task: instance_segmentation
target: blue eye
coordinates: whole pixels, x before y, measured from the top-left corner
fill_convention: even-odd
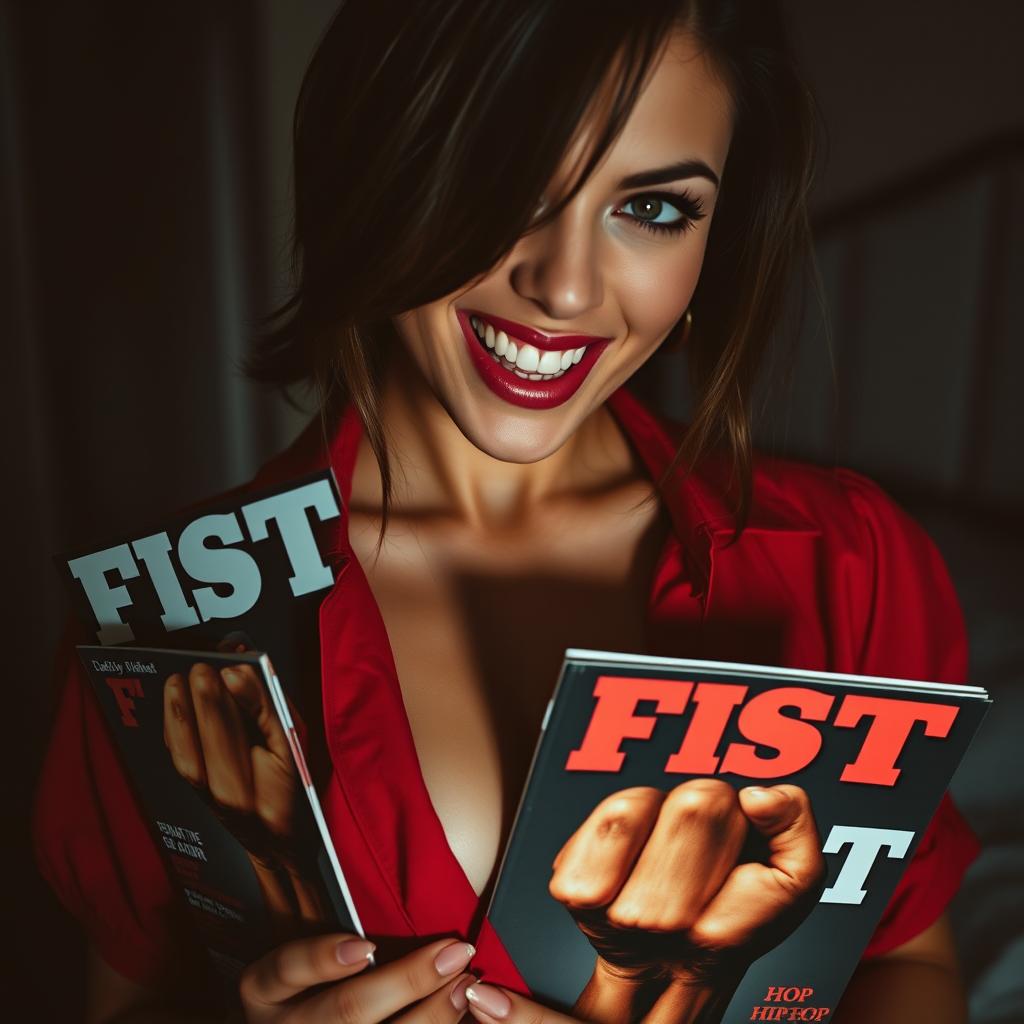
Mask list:
[[[676,233],[688,230],[699,220],[706,216],[702,211],[703,204],[700,199],[688,193],[659,192],[642,194],[633,197],[619,209],[642,228],[649,231]]]

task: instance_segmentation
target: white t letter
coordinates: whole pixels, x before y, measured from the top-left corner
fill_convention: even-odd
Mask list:
[[[908,831],[839,825],[834,825],[823,848],[823,853],[838,854],[844,845],[849,843],[851,848],[833,886],[825,889],[819,902],[826,903],[861,904],[867,894],[863,886],[881,848],[888,847],[888,858],[901,860],[905,855],[915,833]]]
[[[321,480],[245,505],[241,510],[253,541],[265,540],[268,536],[267,523],[272,519],[276,520],[294,574],[289,581],[294,597],[330,587],[334,581],[330,568],[323,564],[306,511],[313,508],[321,521],[338,516],[340,512],[328,479]]]

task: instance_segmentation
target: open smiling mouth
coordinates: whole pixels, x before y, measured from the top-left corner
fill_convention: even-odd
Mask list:
[[[492,351],[492,358],[522,378],[533,380],[547,380],[560,378],[573,364],[579,363],[585,352],[586,346],[549,351],[541,351],[527,343],[510,338],[504,330],[495,331],[493,326],[477,316],[470,316],[471,325],[478,338]]]
[[[490,390],[512,404],[525,408],[546,409],[562,404],[579,388],[602,352],[612,339],[585,335],[550,336],[520,324],[474,310],[457,310],[456,315],[466,340],[474,367]]]

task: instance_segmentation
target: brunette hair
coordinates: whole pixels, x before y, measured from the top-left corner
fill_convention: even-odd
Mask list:
[[[324,418],[343,401],[355,403],[382,472],[384,533],[392,490],[385,435],[378,408],[380,373],[395,333],[390,318],[463,287],[498,263],[525,232],[554,218],[572,199],[620,132],[671,29],[683,25],[708,53],[731,93],[735,112],[734,132],[700,278],[691,303],[694,328],[687,344],[695,412],[663,485],[681,463],[688,471],[710,450],[725,449],[732,474],[738,533],[746,519],[751,497],[751,393],[761,356],[778,325],[793,269],[812,264],[806,200],[813,176],[816,123],[813,102],[794,67],[776,4],[763,0],[513,0],[344,0],[311,61],[301,88],[294,119],[294,295],[276,314],[246,367],[253,378],[283,385],[313,382]],[[569,189],[538,213],[538,203],[598,95],[609,100]]]

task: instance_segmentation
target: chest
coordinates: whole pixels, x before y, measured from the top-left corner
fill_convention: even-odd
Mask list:
[[[651,578],[668,532],[668,522],[654,504],[632,516],[596,516],[580,523],[572,536],[561,531],[546,545],[528,532],[476,544],[448,532],[396,523],[380,556],[375,558],[376,522],[353,515],[349,534],[387,628],[404,704],[424,781],[451,848],[477,894],[487,896],[511,824],[566,646],[644,652],[646,645],[646,614]]]

